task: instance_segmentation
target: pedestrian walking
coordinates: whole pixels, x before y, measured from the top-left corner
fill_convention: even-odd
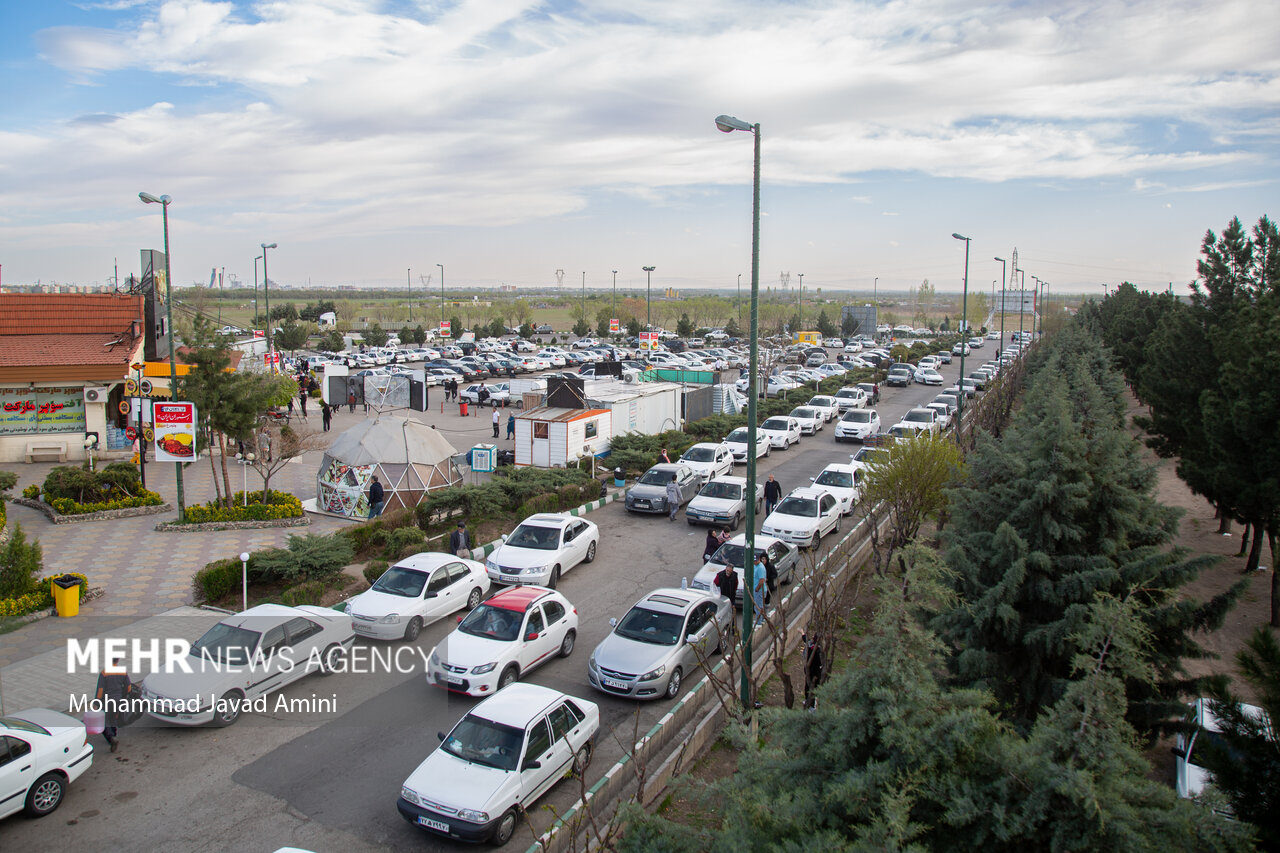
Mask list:
[[[265,457],[268,464],[272,463],[272,445],[270,432],[264,427],[260,436],[259,457]]]
[[[350,413],[354,413],[356,405],[357,400],[354,391],[350,391],[348,398],[348,402],[349,408]]]
[[[713,578],[713,583],[721,596],[727,598],[732,604],[735,600],[739,584],[738,575],[731,565],[725,564],[720,571]]]
[[[291,395],[288,402],[288,416],[292,417],[294,410],[294,401]]]
[[[772,474],[769,476],[764,488],[765,506],[765,515],[770,514],[779,502],[781,497],[781,487]]]
[[[802,633],[802,641],[804,654],[805,688],[805,708],[811,710],[816,708],[816,688],[822,683],[825,673],[823,654],[817,637]]]
[[[332,416],[332,408],[327,403],[323,402],[321,411],[323,431],[330,431]]]
[[[776,590],[777,586],[777,570],[775,564],[766,551],[763,555],[762,559],[765,569],[765,577],[768,594],[767,601],[771,601],[773,594]]]
[[[761,558],[757,558],[754,568],[754,584],[752,590],[752,595],[755,612],[755,620],[752,627],[757,626],[764,620],[765,596],[767,588],[767,569]]]
[[[471,544],[471,537],[465,526],[465,522],[461,520],[457,522],[456,529],[450,536],[450,552],[458,556],[462,556],[464,551],[470,550]]]
[[[308,394],[307,390],[305,388],[299,392],[299,397],[301,413],[304,420],[308,418],[307,408]]]
[[[494,439],[499,439],[500,423],[500,413],[496,406],[494,407],[492,413],[492,434]]]
[[[703,557],[704,563],[709,562],[716,551],[720,548],[721,542],[716,528],[713,527],[708,530],[704,544],[704,550]]]
[[[665,492],[666,499],[670,515],[668,519],[674,523],[681,501],[681,492],[678,484],[676,475],[672,474],[670,482],[666,485]]]
[[[104,705],[104,726],[102,734],[110,746],[110,750],[113,754],[119,750],[118,734],[118,728],[122,721],[124,705],[134,686],[129,676],[122,666],[123,659],[117,657],[99,674],[95,696]]]
[[[516,421],[514,413],[509,413],[507,421],[507,440],[514,440],[516,427]]]
[[[372,479],[368,494],[369,510],[369,520],[375,519],[381,515],[385,502],[385,491],[376,474]]]
[[[477,394],[478,406],[480,408],[484,408],[490,397],[490,393],[486,386],[482,384]]]

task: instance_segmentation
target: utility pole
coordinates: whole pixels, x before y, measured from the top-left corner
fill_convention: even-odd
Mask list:
[[[798,290],[799,294],[798,307],[798,327],[795,331],[798,333],[803,330],[803,273],[799,273],[798,276],[799,281]]]
[[[409,318],[409,322],[411,325],[413,321],[412,312],[411,277],[411,269],[407,267],[406,271]]]

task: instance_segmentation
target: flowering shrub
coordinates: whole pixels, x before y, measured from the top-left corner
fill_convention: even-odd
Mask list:
[[[52,586],[48,579],[42,579],[32,592],[13,598],[6,598],[0,599],[0,620],[27,614],[52,607],[54,603],[52,592]],[[64,573],[80,579],[79,597],[82,601],[87,591],[87,578],[84,574],[73,572]]]
[[[232,499],[233,506],[229,509],[215,502],[188,507],[186,511],[185,523],[196,523],[244,521],[260,521],[302,517],[303,513],[301,502],[297,497],[287,493],[270,490],[265,503],[261,491],[249,492],[247,506],[244,492],[237,492]]]
[[[22,492],[23,497],[30,500],[37,500],[40,494],[40,486],[36,484],[31,484],[24,488]]]
[[[157,493],[144,489],[141,495],[100,502],[79,503],[69,498],[54,498],[48,503],[59,513],[65,515],[76,515],[128,508],[160,505],[164,503],[163,498]]]

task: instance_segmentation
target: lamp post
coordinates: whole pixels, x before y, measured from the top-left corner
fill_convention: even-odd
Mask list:
[[[167,210],[172,198],[167,195],[156,196],[145,192],[139,192],[139,198],[146,203],[158,203],[162,205],[164,239],[165,274],[166,337],[168,338],[168,354],[170,369],[170,399],[177,400],[175,348],[176,341],[173,330],[172,319],[171,280],[169,252],[169,233],[167,217]],[[185,503],[184,496],[183,463],[175,463],[176,489],[180,522],[185,520]]]
[[[145,366],[143,363],[134,363],[129,366],[135,373],[135,385],[136,391],[135,395],[134,410],[137,416],[136,439],[139,450],[140,479],[142,487],[146,489],[145,468],[146,440],[144,434],[144,427],[142,415],[141,392],[141,383]]]
[[[441,311],[440,330],[443,331],[443,326],[445,319],[445,273],[443,264],[438,263],[435,265],[441,269]]]
[[[798,314],[797,319],[798,323],[798,327],[795,331],[798,333],[803,330],[803,273],[798,274],[799,283],[798,290],[799,294],[798,305]]]
[[[651,315],[651,273],[657,268],[654,266],[643,266],[642,270],[646,272],[646,332],[651,332],[652,328]],[[652,338],[647,339],[650,344],[649,349],[652,350]]]
[[[1001,286],[1000,313],[1001,324],[1000,333],[1000,356],[1003,357],[1004,345],[1004,320],[1006,260],[999,257],[992,258],[1002,264]]]
[[[716,127],[722,132],[745,131],[754,135],[752,238],[752,260],[750,296],[748,398],[746,495],[755,495],[757,475],[757,463],[755,450],[757,437],[757,396],[759,392],[758,311],[761,160],[761,129],[759,123],[751,124],[727,115],[720,115],[715,120]],[[755,501],[746,501],[744,568],[745,584],[743,602],[742,638],[744,662],[741,678],[741,699],[744,709],[752,708],[751,681],[753,603],[751,592],[754,586],[755,545]]]
[[[737,304],[738,324],[740,329],[742,321],[741,310],[742,312],[741,293],[741,274],[737,274]]]
[[[967,284],[969,257],[969,250],[972,239],[953,232],[953,239],[965,241],[964,287],[963,291],[961,319],[962,329],[960,369],[960,376],[958,382],[960,392],[957,396],[957,403],[956,434],[958,444],[962,438],[962,423],[964,412],[965,388],[963,383],[965,376],[964,368],[969,327],[967,316]]]
[[[272,318],[270,317],[268,265],[267,260],[267,250],[278,248],[277,243],[261,244],[263,264],[263,290],[266,318],[266,333],[268,345],[268,362],[273,375],[276,371],[274,344],[274,337],[272,327]]]
[[[1037,317],[1039,313],[1039,303],[1040,279],[1033,275],[1032,278],[1035,283],[1033,287],[1033,314],[1031,320],[1031,330],[1034,338],[1037,326]]]
[[[1021,347],[1023,343],[1023,318],[1025,302],[1025,270],[1018,269],[1020,288],[1019,293],[1020,297],[1019,308],[1019,345],[1020,343],[1019,357],[1021,357],[1023,351]]]
[[[242,488],[243,504],[247,509],[247,471],[257,457],[251,452],[246,452],[239,461],[242,467]]]
[[[582,277],[581,306],[582,316],[584,324],[587,323],[587,316],[585,302],[585,280],[586,272],[582,271]]]
[[[873,340],[878,339],[878,329],[874,327],[878,325],[878,277],[875,277],[873,281],[873,328],[871,333]]]
[[[612,270],[613,279],[612,290],[612,300],[611,313],[613,318],[617,318],[616,301],[616,278],[618,271],[616,270]]]
[[[97,435],[90,434],[86,436],[83,441],[83,445],[88,455],[89,467],[90,472],[94,472],[94,457],[93,452],[98,440]]]
[[[411,268],[407,268],[406,271],[407,289],[408,301],[408,310],[409,322],[411,325],[413,321],[412,314],[411,275],[410,277]]]
[[[258,268],[258,261],[264,259],[262,255],[254,257],[254,295],[253,299],[254,315],[253,328],[256,329],[258,324],[257,301],[258,303],[258,280],[257,276]]]
[[[247,611],[247,563],[250,556],[248,552],[243,552],[239,555],[242,563],[242,588],[243,592],[242,605],[242,611]]]

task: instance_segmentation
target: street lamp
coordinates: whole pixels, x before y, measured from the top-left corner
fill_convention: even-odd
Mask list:
[[[613,281],[612,305],[611,312],[613,317],[617,319],[616,300],[616,278],[618,271],[612,269]]]
[[[746,495],[755,495],[757,474],[757,463],[755,450],[757,437],[757,396],[759,391],[758,312],[760,207],[761,129],[759,123],[751,124],[727,115],[720,115],[715,120],[716,127],[723,132],[744,131],[754,134],[752,239],[752,259],[750,297],[748,400]],[[751,677],[754,569],[755,563],[755,501],[750,499],[746,503],[744,569],[745,584],[743,602],[742,638],[744,663],[741,679],[741,699],[744,709],[752,708]]]
[[[411,268],[407,268],[406,271],[407,289],[408,301],[408,310],[409,322],[411,325],[413,321],[412,314],[411,275],[410,277]]]
[[[258,261],[264,259],[265,253],[262,255],[254,257],[254,296],[253,300],[254,312],[254,319],[253,328],[256,329],[258,324],[257,301],[258,303],[258,280],[257,276],[258,266]]]
[[[741,300],[741,274],[737,274],[737,302],[738,324],[740,329],[742,321],[741,311],[742,307]]]
[[[651,314],[651,273],[657,268],[654,266],[643,266],[642,270],[646,272],[646,311],[647,315],[646,324],[646,331],[651,333],[652,329]],[[650,344],[649,350],[652,350],[652,343],[653,339],[651,336],[648,340]]]
[[[1032,330],[1033,337],[1035,335],[1037,324],[1037,316],[1039,313],[1039,305],[1040,279],[1033,275],[1032,277],[1035,284],[1033,288],[1033,303]]]
[[[798,333],[803,330],[803,273],[798,273],[799,282],[798,319],[798,327],[795,331]]]
[[[445,317],[445,276],[444,265],[438,263],[435,265],[441,269],[441,310],[440,331],[443,332]]]
[[[1019,340],[1020,348],[1023,342],[1023,318],[1025,302],[1025,270],[1018,269],[1020,287],[1019,294],[1020,298],[1019,303]],[[1019,357],[1021,357],[1023,350],[1019,349]]]
[[[585,325],[587,322],[587,316],[585,302],[585,280],[586,272],[582,271],[582,287],[581,306],[583,322]]]
[[[269,283],[267,259],[267,250],[279,248],[277,243],[261,244],[263,252],[263,289],[266,319],[266,334],[268,345],[268,361],[272,373],[276,373],[272,320],[270,316],[269,293]]]
[[[250,557],[249,552],[243,552],[239,555],[242,563],[242,588],[243,592],[242,607],[242,611],[247,611],[247,563]]]
[[[1000,311],[1001,318],[1000,343],[1000,356],[1003,357],[1004,345],[1004,335],[1005,291],[1006,260],[999,257],[992,258],[1002,264]]]
[[[172,321],[171,281],[169,251],[169,233],[167,217],[167,210],[172,198],[167,195],[156,196],[146,192],[139,192],[139,198],[147,204],[158,203],[162,205],[164,241],[165,277],[166,336],[168,340],[168,353],[170,369],[170,395],[173,400],[177,400],[175,349],[176,340],[174,335]],[[184,496],[183,463],[175,463],[176,487],[180,521],[185,520],[185,503]]]
[[[954,232],[952,238],[966,242],[965,252],[964,283],[961,318],[962,329],[959,388],[960,392],[957,396],[957,404],[956,433],[958,443],[962,437],[963,404],[965,399],[964,379],[965,375],[964,369],[969,325],[967,318],[967,282],[969,258],[969,251],[971,239]]]
[[[874,328],[878,325],[878,277],[875,277],[873,281],[873,328],[871,333],[873,340],[878,338],[878,328]]]
[[[243,504],[247,509],[247,471],[257,457],[251,452],[247,452],[238,459],[242,467],[242,488]]]

